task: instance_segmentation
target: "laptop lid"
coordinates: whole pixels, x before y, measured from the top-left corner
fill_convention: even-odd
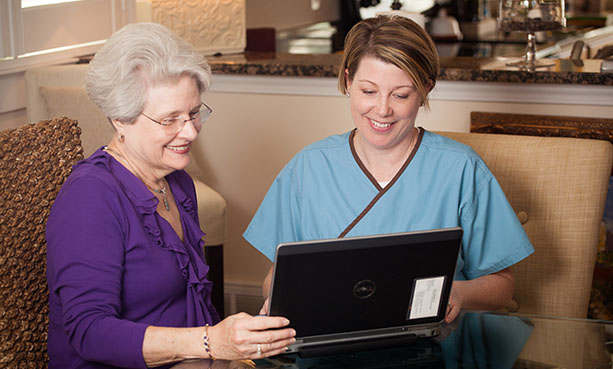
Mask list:
[[[420,336],[436,335],[445,315],[461,243],[462,229],[458,227],[445,229],[346,238],[286,243],[277,245],[269,305],[269,316],[286,316],[297,333],[297,341],[292,351],[306,344],[314,344],[399,335],[414,334]]]

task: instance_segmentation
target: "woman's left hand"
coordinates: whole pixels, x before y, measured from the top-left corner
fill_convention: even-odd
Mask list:
[[[450,323],[454,321],[459,315],[461,311],[462,305],[462,300],[458,291],[455,284],[458,282],[454,282],[454,286],[452,288],[451,293],[448,304],[445,319],[445,323]]]
[[[212,355],[216,358],[228,360],[251,359],[256,359],[281,354],[286,350],[287,346],[295,342],[295,330],[291,328],[285,328],[289,323],[288,319],[281,317],[254,316],[244,313],[239,313],[228,317],[216,325],[208,328],[210,346]]]
[[[451,324],[459,315],[462,309],[489,310],[487,311],[497,310],[503,308],[508,304],[512,297],[514,285],[514,280],[513,273],[509,267],[500,271],[470,280],[457,280],[453,282],[447,313],[444,321]]]

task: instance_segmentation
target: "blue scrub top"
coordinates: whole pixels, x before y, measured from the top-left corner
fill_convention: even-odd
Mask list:
[[[433,229],[461,226],[464,231],[462,249],[459,256],[455,279],[472,279],[502,270],[520,261],[532,253],[534,249],[497,181],[484,162],[470,147],[447,138],[421,129],[420,138],[405,166],[383,190],[364,167],[352,147],[352,132],[331,136],[304,148],[287,164],[276,178],[243,236],[250,243],[270,259],[274,259],[276,246],[283,242],[336,238],[366,209],[371,206],[362,219],[347,233],[346,237]]]

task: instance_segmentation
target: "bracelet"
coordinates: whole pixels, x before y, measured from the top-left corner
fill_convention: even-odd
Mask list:
[[[209,324],[205,324],[205,329],[203,337],[202,336],[204,348],[210,359],[215,360],[217,359],[212,355],[209,342],[208,334],[208,330]]]

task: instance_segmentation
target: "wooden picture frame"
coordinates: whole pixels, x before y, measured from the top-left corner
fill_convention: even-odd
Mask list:
[[[563,116],[518,114],[504,113],[476,112],[471,112],[471,132],[526,135],[539,136],[564,137],[582,138],[607,140],[613,144],[613,119]]]

